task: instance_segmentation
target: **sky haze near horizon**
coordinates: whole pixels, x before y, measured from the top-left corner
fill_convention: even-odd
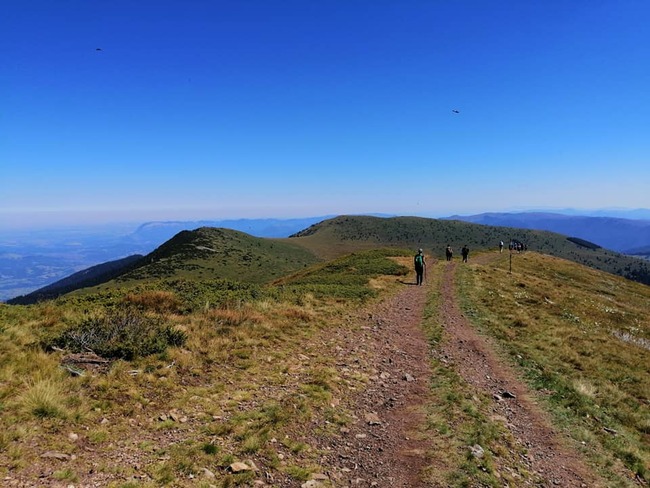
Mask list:
[[[26,0],[5,6],[0,26],[0,227],[118,221],[181,220],[273,217],[282,218],[361,213],[440,216],[532,207],[559,208],[650,207],[650,3],[645,1],[507,2],[462,1],[185,1],[91,2],[78,0],[44,1]]]

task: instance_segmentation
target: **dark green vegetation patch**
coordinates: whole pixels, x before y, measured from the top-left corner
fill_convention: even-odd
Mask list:
[[[91,351],[105,358],[124,359],[128,360],[153,354],[164,352],[168,346],[179,346],[184,344],[186,340],[185,333],[167,324],[159,317],[149,316],[132,309],[125,309],[106,314],[102,316],[86,318],[78,324],[71,327],[55,337],[45,341],[46,348],[57,347],[72,352],[78,353]]]
[[[368,286],[369,280],[382,275],[403,276],[409,273],[410,269],[389,258],[393,256],[411,256],[410,251],[395,249],[378,249],[353,253],[320,266],[294,275],[278,282],[286,291],[290,290],[294,293],[310,292],[319,297],[362,299],[374,296],[377,292]]]
[[[590,249],[599,249],[602,247],[595,244],[593,243],[580,238],[572,237],[568,237],[567,240],[576,244],[583,247]]]

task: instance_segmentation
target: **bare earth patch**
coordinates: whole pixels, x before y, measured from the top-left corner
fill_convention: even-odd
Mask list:
[[[404,284],[404,289],[370,311],[362,311],[362,325],[359,331],[343,339],[337,354],[337,366],[344,371],[357,369],[369,376],[368,387],[346,401],[356,420],[353,425],[341,429],[341,437],[331,447],[330,455],[323,465],[336,466],[333,470],[335,486],[352,485],[356,486],[411,487],[420,486],[420,474],[428,464],[429,445],[418,433],[425,419],[422,409],[427,400],[430,372],[427,340],[420,326],[426,298],[426,288]]]

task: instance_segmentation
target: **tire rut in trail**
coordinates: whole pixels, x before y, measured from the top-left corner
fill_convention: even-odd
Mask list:
[[[530,390],[517,376],[512,367],[497,355],[491,341],[477,332],[461,312],[457,302],[455,288],[455,274],[456,264],[452,262],[445,267],[441,293],[440,318],[444,333],[440,354],[447,357],[460,376],[473,387],[494,399],[493,414],[505,419],[505,427],[510,431],[516,442],[525,447],[527,453],[523,461],[527,467],[544,480],[544,486],[583,487],[605,486],[592,475],[579,454],[562,443],[560,435],[553,429],[546,413],[534,403]],[[515,398],[503,398],[502,392],[511,392]]]
[[[327,464],[337,466],[337,471],[344,473],[343,479],[336,480],[335,487],[344,485],[413,488],[422,486],[420,474],[428,465],[429,444],[418,433],[425,421],[423,406],[427,401],[429,379],[431,375],[429,347],[421,325],[426,298],[426,286],[406,286],[401,291],[370,309],[359,313],[360,329],[341,343],[345,344],[338,354],[338,363],[345,368],[354,368],[366,372],[370,379],[365,389],[356,393],[348,406],[357,420],[343,429],[339,443],[331,453]]]

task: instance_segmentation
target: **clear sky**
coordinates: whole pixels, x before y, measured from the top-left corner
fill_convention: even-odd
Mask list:
[[[650,3],[646,0],[579,1],[359,0],[204,0],[23,0],[4,3],[0,20],[0,227],[49,223],[260,217],[296,217],[350,213],[381,213],[434,216],[539,207],[561,208],[650,207]]]

